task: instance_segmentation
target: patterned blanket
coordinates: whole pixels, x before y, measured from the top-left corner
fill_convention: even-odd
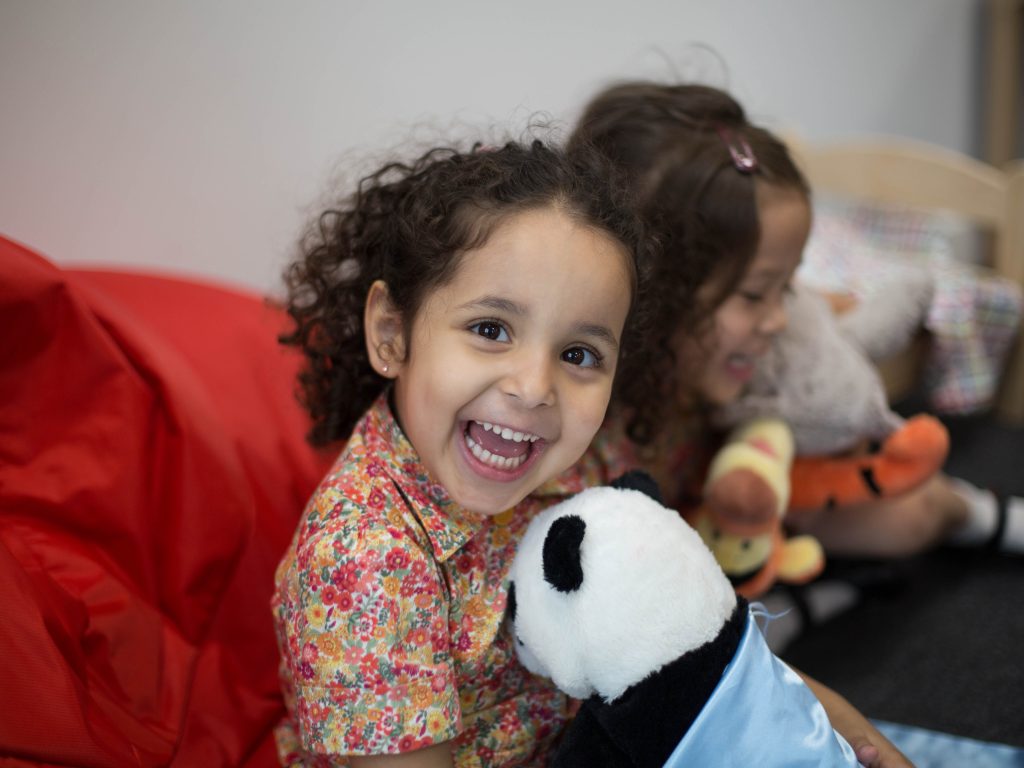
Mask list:
[[[931,274],[936,290],[924,324],[933,337],[924,383],[930,405],[941,414],[969,414],[991,405],[1008,351],[1020,324],[1023,301],[1020,287],[1012,281],[979,268],[984,243],[983,236],[957,217],[904,209],[871,207],[824,200],[816,205],[815,223],[798,276],[804,283],[826,291],[851,294],[861,300],[889,281],[904,278],[907,270],[925,270]]]

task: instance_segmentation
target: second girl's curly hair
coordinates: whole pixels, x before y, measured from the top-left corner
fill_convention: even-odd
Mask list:
[[[760,236],[754,180],[798,190],[810,198],[809,186],[784,145],[773,133],[750,122],[741,105],[725,91],[702,85],[639,81],[616,84],[598,93],[586,106],[569,141],[570,151],[595,148],[605,154],[633,184],[641,212],[662,243],[661,255],[653,266],[650,284],[652,293],[643,300],[654,315],[652,325],[659,338],[650,341],[665,350],[658,363],[664,377],[673,375],[672,338],[681,333],[698,336],[718,304],[734,291],[756,252]],[[730,151],[730,143],[747,144],[758,164],[753,173],[739,170]],[[706,285],[714,286],[714,292],[700,291]]]
[[[307,363],[300,377],[300,397],[314,420],[309,441],[319,445],[346,438],[358,419],[387,383],[372,369],[364,341],[363,307],[371,285],[378,279],[387,283],[391,303],[403,318],[407,338],[416,313],[429,293],[452,279],[462,254],[483,245],[499,223],[520,212],[552,205],[584,224],[606,232],[622,245],[630,257],[633,299],[654,246],[630,200],[626,185],[617,183],[607,160],[597,152],[568,154],[539,140],[528,143],[511,142],[497,148],[434,148],[412,162],[392,162],[362,180],[353,195],[320,215],[301,244],[298,258],[287,268],[288,310],[295,328],[281,337],[281,342],[302,348]],[[641,347],[623,342],[623,356],[644,354]],[[626,326],[643,321],[633,310]],[[639,395],[631,391],[622,398],[631,401]]]

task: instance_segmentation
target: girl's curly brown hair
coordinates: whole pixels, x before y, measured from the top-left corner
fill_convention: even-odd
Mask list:
[[[798,190],[810,198],[810,188],[782,142],[769,131],[750,122],[739,102],[717,88],[693,84],[664,84],[640,81],[618,84],[601,91],[587,104],[569,141],[570,152],[582,148],[603,152],[634,186],[640,211],[662,244],[659,258],[651,268],[650,292],[641,299],[653,316],[648,321],[655,335],[646,343],[662,350],[653,360],[664,387],[672,392],[687,383],[678,381],[672,342],[680,333],[699,339],[715,308],[734,290],[755,255],[760,236],[754,180]],[[758,163],[753,173],[739,171],[729,150],[729,142],[741,142],[750,147]],[[654,410],[633,426],[633,438],[651,438],[653,428],[660,423]],[[701,292],[703,286],[712,286],[715,290]]]
[[[537,139],[529,143],[510,142],[497,148],[472,147],[468,152],[449,147],[433,148],[412,162],[392,162],[362,180],[352,196],[320,214],[301,243],[299,256],[284,274],[288,293],[287,309],[296,326],[280,340],[303,350],[307,363],[300,377],[300,397],[313,419],[309,440],[317,445],[347,438],[354,424],[387,384],[371,367],[364,340],[363,306],[373,281],[382,280],[387,284],[392,305],[401,313],[408,338],[414,316],[429,293],[452,279],[462,254],[483,245],[499,224],[510,217],[531,209],[554,206],[585,225],[604,231],[621,244],[630,257],[632,307],[623,344],[622,363],[643,355],[643,347],[625,339],[645,336],[634,327],[644,322],[635,300],[655,247],[633,206],[627,189],[605,158],[597,152],[566,153]],[[631,402],[651,397],[634,385],[626,387],[621,399]]]

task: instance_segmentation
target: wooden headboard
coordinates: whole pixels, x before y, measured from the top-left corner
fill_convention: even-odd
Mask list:
[[[856,201],[955,213],[991,234],[992,247],[988,264],[995,272],[1012,280],[1024,290],[1024,160],[1016,160],[1002,168],[997,168],[970,157],[939,146],[907,139],[879,137],[822,145],[787,138],[788,144],[815,191]],[[1024,424],[1024,334],[1019,334],[1007,361],[996,402],[997,415],[1007,423]]]

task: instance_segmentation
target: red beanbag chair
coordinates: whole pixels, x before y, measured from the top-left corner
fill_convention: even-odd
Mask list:
[[[222,287],[150,275],[62,269],[9,240],[0,238],[0,597],[0,752],[12,765],[139,766],[276,765],[271,729],[283,712],[276,673],[277,653],[269,607],[274,571],[306,500],[334,455],[317,453],[303,441],[310,424],[294,398],[298,356],[275,342],[286,321],[282,312],[257,297]]]

